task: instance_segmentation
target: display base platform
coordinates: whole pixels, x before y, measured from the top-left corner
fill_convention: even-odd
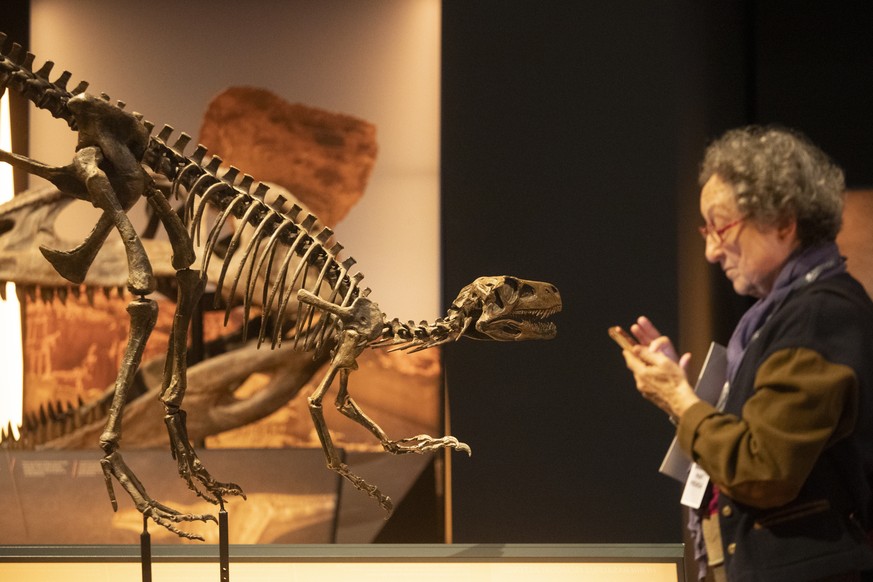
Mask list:
[[[385,525],[386,512],[373,500],[327,468],[322,449],[226,449],[197,451],[203,462],[217,478],[240,483],[248,499],[230,498],[227,503],[230,520],[229,542],[239,545],[361,543],[372,542]],[[143,518],[120,487],[115,485],[120,511],[112,512],[97,451],[0,451],[0,545],[49,545],[82,544],[95,545],[138,542]],[[176,464],[167,450],[125,450],[125,459],[157,501],[186,513],[215,515],[217,507],[197,498],[177,475]],[[433,456],[427,455],[392,456],[386,453],[342,452],[345,461],[370,482],[377,483],[399,504]],[[218,528],[212,523],[185,523],[182,529],[202,536],[209,543],[218,544]],[[149,531],[154,545],[188,543],[169,531],[153,524]]]
[[[463,544],[415,545],[392,544],[332,545],[230,545],[230,581],[357,582],[383,582],[387,580],[414,580],[418,582],[579,582],[685,582],[682,544],[659,544],[651,545],[547,544],[467,545]],[[139,546],[0,546],[0,580],[95,582],[140,579]],[[219,580],[218,547],[214,545],[182,546],[153,546],[153,579],[157,582],[181,582]]]

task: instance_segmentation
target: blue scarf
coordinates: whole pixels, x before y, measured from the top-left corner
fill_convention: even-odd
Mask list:
[[[727,380],[733,381],[747,347],[756,333],[793,290],[806,284],[840,274],[846,271],[845,260],[841,257],[837,245],[833,242],[798,250],[788,260],[777,277],[769,294],[756,302],[743,316],[736,327],[729,341],[727,349]]]

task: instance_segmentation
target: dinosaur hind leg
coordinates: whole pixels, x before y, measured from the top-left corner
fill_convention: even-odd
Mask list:
[[[197,456],[189,440],[186,424],[186,412],[181,408],[187,386],[187,333],[193,313],[205,287],[205,279],[201,278],[198,270],[184,269],[177,272],[178,290],[178,298],[163,379],[163,391],[160,399],[166,410],[165,422],[169,433],[172,454],[177,463],[178,472],[193,492],[212,503],[218,504],[220,498],[231,495],[246,496],[237,484],[217,482],[210,474]]]
[[[128,341],[123,359],[116,382],[113,400],[105,429],[100,438],[100,444],[104,454],[101,465],[110,499],[115,511],[118,507],[112,483],[113,476],[130,496],[139,511],[161,525],[181,536],[194,539],[203,539],[198,536],[181,531],[173,524],[185,521],[215,521],[214,516],[184,514],[158,503],[149,497],[143,485],[126,464],[118,450],[121,438],[123,409],[137,369],[140,363],[145,345],[157,319],[157,305],[154,301],[143,298],[137,298],[129,304],[127,309],[131,323]]]

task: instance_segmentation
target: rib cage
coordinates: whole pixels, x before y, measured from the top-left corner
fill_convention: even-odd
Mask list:
[[[281,344],[281,333],[291,299],[298,289],[306,289],[340,305],[348,305],[357,297],[370,292],[357,287],[364,275],[349,273],[356,261],[352,258],[340,260],[341,245],[333,241],[333,230],[319,225],[317,218],[281,196],[267,203],[268,187],[233,166],[222,171],[222,160],[217,156],[209,156],[205,147],[199,144],[189,157],[183,152],[192,138],[181,132],[174,144],[169,145],[174,129],[165,125],[157,136],[152,136],[142,163],[172,181],[172,192],[187,191],[183,218],[195,243],[205,242],[202,269],[206,271],[222,231],[231,215],[238,220],[224,256],[221,272],[216,283],[218,289],[228,289],[230,298],[242,291],[246,322],[254,301],[256,282],[261,274],[264,281],[274,281],[270,286],[265,285],[261,302],[264,319],[273,316],[275,323],[271,342],[274,347]],[[304,336],[303,349],[318,349],[336,322],[326,325],[313,324],[313,307],[300,305],[298,310],[294,341],[296,347]],[[217,211],[217,217],[204,229],[208,207]],[[309,268],[315,268],[319,273],[311,282],[307,281]],[[249,240],[243,245],[243,230],[248,227],[252,231]],[[267,327],[262,325],[258,341],[264,342]],[[239,260],[232,273],[228,268],[238,254]],[[233,305],[228,302],[226,320]]]
[[[369,289],[359,289],[363,274],[349,272],[356,263],[352,257],[340,261],[341,245],[334,241],[331,229],[320,225],[317,218],[281,196],[267,203],[269,187],[234,167],[223,169],[221,157],[208,154],[207,148],[199,144],[190,155],[184,153],[192,138],[181,131],[170,146],[174,128],[166,125],[154,136],[155,125],[134,111],[133,116],[144,124],[149,134],[149,144],[141,163],[171,181],[173,196],[185,190],[184,220],[194,241],[200,241],[201,230],[207,230],[201,268],[205,273],[224,227],[231,216],[236,219],[236,225],[226,252],[217,285],[217,298],[226,287],[233,298],[239,288],[243,292],[244,320],[248,322],[258,278],[263,272],[263,280],[274,282],[265,286],[260,301],[264,319],[274,317],[273,333],[270,340],[273,347],[280,345],[289,307],[297,290],[304,289],[345,307],[359,296],[369,295]],[[72,129],[76,128],[75,120],[66,105],[71,97],[86,90],[89,84],[83,80],[72,91],[66,88],[72,74],[65,70],[54,82],[49,77],[55,63],[48,61],[37,71],[33,70],[34,55],[15,43],[5,51],[7,35],[0,32],[0,96],[8,86],[57,118],[64,119]],[[299,304],[294,335],[294,347],[319,350],[338,323],[332,315],[325,314],[314,324],[314,307]],[[219,215],[204,229],[208,206]],[[267,325],[262,324],[258,343],[266,341]],[[243,230],[252,229],[251,238],[242,246]],[[231,274],[228,269],[238,252],[240,260]],[[235,304],[228,300],[225,322]],[[308,273],[313,268],[319,273],[308,282]],[[125,103],[117,100],[116,106],[123,110]],[[111,101],[107,95],[100,94],[104,100]]]

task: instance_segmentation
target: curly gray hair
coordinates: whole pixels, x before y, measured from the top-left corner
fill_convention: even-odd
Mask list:
[[[699,182],[702,187],[715,173],[735,189],[737,206],[743,215],[761,225],[777,225],[790,218],[796,218],[798,237],[803,247],[835,239],[842,225],[842,213],[845,184],[842,170],[832,162],[828,156],[801,134],[785,128],[750,126],[729,131],[710,145],[706,150],[699,174]]]

